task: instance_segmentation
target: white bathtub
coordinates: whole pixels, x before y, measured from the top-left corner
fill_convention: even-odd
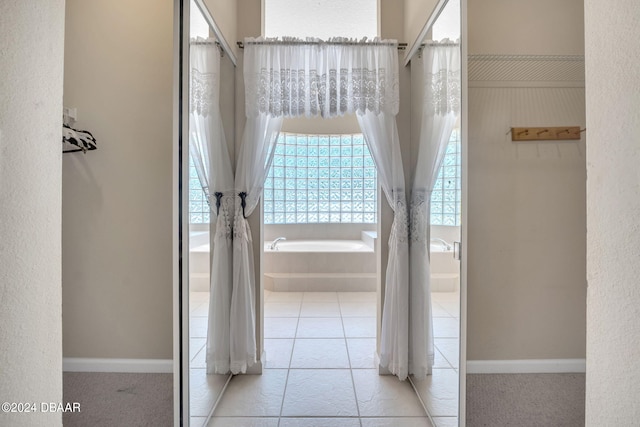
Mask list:
[[[279,241],[275,250],[270,249],[271,241],[265,242],[263,258],[264,264],[264,283],[265,289],[276,291],[376,291],[376,259],[374,249],[375,244],[370,232],[360,240],[291,240]]]
[[[284,291],[288,290],[353,291],[376,290],[376,259],[374,253],[375,232],[363,232],[363,240],[295,240],[279,241],[276,252],[269,249],[271,242],[265,242],[264,249],[263,267],[266,289]],[[459,261],[454,259],[452,251],[446,251],[440,243],[434,243],[430,245],[432,281],[431,290],[437,292],[455,291],[459,289]],[[196,291],[209,291],[209,232],[190,233],[190,289]]]
[[[440,243],[433,243],[430,245],[431,277],[431,292],[453,292],[459,290],[460,261],[454,259],[452,250],[446,250]]]
[[[265,242],[264,248],[265,252],[316,252],[320,253],[331,252],[339,252],[343,253],[358,252],[373,252],[373,248],[369,246],[362,240],[287,240],[277,242],[276,249],[271,249],[272,242]]]
[[[191,291],[209,291],[210,285],[210,260],[209,231],[189,232],[189,271],[190,275],[189,282],[189,287]]]

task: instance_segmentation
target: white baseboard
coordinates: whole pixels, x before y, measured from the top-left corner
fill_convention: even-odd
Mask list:
[[[173,373],[173,360],[169,359],[119,359],[97,358],[63,358],[63,372],[98,372],[121,373]]]
[[[586,359],[528,359],[526,360],[468,360],[466,364],[467,370],[467,374],[505,374],[528,373],[582,373],[586,372]]]

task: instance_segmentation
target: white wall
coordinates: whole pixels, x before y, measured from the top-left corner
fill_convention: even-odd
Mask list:
[[[640,152],[638,144],[640,132],[640,84],[637,71],[640,66],[640,60],[636,54],[640,16],[640,4],[633,0],[621,0],[612,5],[605,2],[585,0],[586,52],[586,79],[587,85],[586,108],[589,143],[587,149],[588,170],[587,193],[587,271],[588,275],[586,421],[587,426],[616,425],[636,425],[640,416],[640,407],[637,403],[640,392],[640,365],[637,359],[640,352],[640,289],[637,284],[640,273],[640,230],[638,219],[640,208],[639,170]]]
[[[173,2],[152,0],[66,0],[66,11],[64,105],[78,108],[78,127],[92,131],[98,142],[98,150],[86,153],[65,154],[63,164],[63,333],[65,357],[172,359],[172,120]]]
[[[3,101],[0,105],[0,237],[0,322],[0,394],[2,402],[37,402],[37,413],[0,413],[0,424],[19,427],[37,425],[62,426],[62,413],[41,413],[40,402],[62,402],[61,275],[61,143],[64,19],[64,0],[46,2],[34,1],[0,2],[0,93]]]
[[[515,73],[510,71],[514,62],[494,61],[496,73],[487,73],[470,60],[468,140],[468,246],[465,251],[468,263],[468,321],[467,360],[544,359],[581,359],[585,357],[586,303],[586,200],[586,141],[590,134],[583,134],[580,142],[536,142],[514,143],[507,133],[511,126],[585,126],[584,93],[580,61],[565,66],[560,62],[547,63],[523,62]],[[469,50],[471,54],[534,55],[583,54],[582,0],[533,2],[521,0],[507,2],[500,0],[468,1],[468,28]],[[545,77],[536,77],[530,71],[534,66],[546,73]]]

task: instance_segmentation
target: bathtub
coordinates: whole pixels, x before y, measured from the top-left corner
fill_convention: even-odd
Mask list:
[[[376,291],[376,260],[374,248],[375,233],[363,232],[363,240],[287,240],[278,242],[276,249],[270,249],[271,241],[264,243],[263,265],[265,289],[273,291]]]
[[[336,252],[346,253],[353,252],[373,252],[373,248],[369,246],[362,240],[289,240],[285,241],[279,241],[275,249],[271,249],[271,242],[265,243],[264,248],[265,253],[272,252],[313,252],[317,253]]]
[[[271,242],[265,242],[263,259],[264,283],[265,289],[280,291],[376,291],[375,232],[362,232],[362,240],[295,240],[279,241],[276,252],[269,249]],[[434,243],[430,245],[431,257],[431,291],[436,292],[450,292],[459,290],[460,261],[454,259],[452,250],[447,251],[441,244]],[[189,263],[190,277],[190,290],[195,291],[209,291],[209,232],[191,232],[190,237],[190,259]]]
[[[433,243],[430,245],[431,277],[431,292],[454,292],[459,290],[460,265],[460,261],[454,259],[452,250],[448,250],[438,243]]]
[[[197,292],[204,291],[208,292],[210,288],[210,254],[209,231],[199,231],[195,232],[191,231],[189,235],[189,285],[190,291],[195,291]]]

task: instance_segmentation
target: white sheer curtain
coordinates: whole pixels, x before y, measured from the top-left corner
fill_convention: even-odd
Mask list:
[[[211,211],[211,227],[210,240],[211,258],[210,297],[208,323],[206,360],[208,373],[225,373],[229,371],[230,361],[230,327],[229,323],[232,279],[232,221],[234,205],[234,180],[219,107],[220,63],[220,54],[213,39],[192,39],[190,46],[190,129],[189,150]]]
[[[236,189],[233,250],[233,290],[231,302],[231,370],[232,374],[243,373],[256,362],[255,307],[255,274],[251,230],[246,219],[255,209],[262,194],[264,182],[273,158],[274,147],[283,121],[282,117],[275,117],[267,113],[260,113],[255,116],[247,117],[242,144],[239,154],[235,181]],[[247,69],[245,61],[245,74]]]
[[[250,231],[244,218],[252,212],[260,197],[265,177],[270,165],[274,145],[284,117],[311,116],[331,117],[356,113],[362,130],[377,167],[379,181],[395,214],[390,238],[380,355],[381,364],[403,380],[408,373],[409,307],[408,226],[404,177],[395,117],[399,107],[399,91],[397,45],[396,41],[334,39],[327,41],[286,39],[281,41],[258,39],[245,39],[244,68],[247,122],[236,175],[236,192],[243,195],[236,199],[234,239],[234,281],[231,324],[232,336],[232,368],[241,371],[255,362],[254,271]],[[242,199],[245,203],[243,216]]]
[[[408,376],[409,322],[409,263],[407,212],[404,176],[395,116],[383,113],[379,114],[368,111],[363,114],[357,113],[358,121],[376,166],[378,179],[389,204],[394,211],[394,219],[389,240],[389,254],[386,275],[380,346],[379,354],[380,364],[402,380]]]
[[[410,354],[409,358],[410,372],[419,379],[431,373],[434,359],[433,329],[431,311],[429,246],[430,214],[431,193],[444,157],[449,139],[460,112],[460,45],[446,40],[441,43],[427,44],[422,53],[424,86],[423,101],[423,110],[418,159],[411,192],[410,211],[410,298],[411,302],[410,345]]]

